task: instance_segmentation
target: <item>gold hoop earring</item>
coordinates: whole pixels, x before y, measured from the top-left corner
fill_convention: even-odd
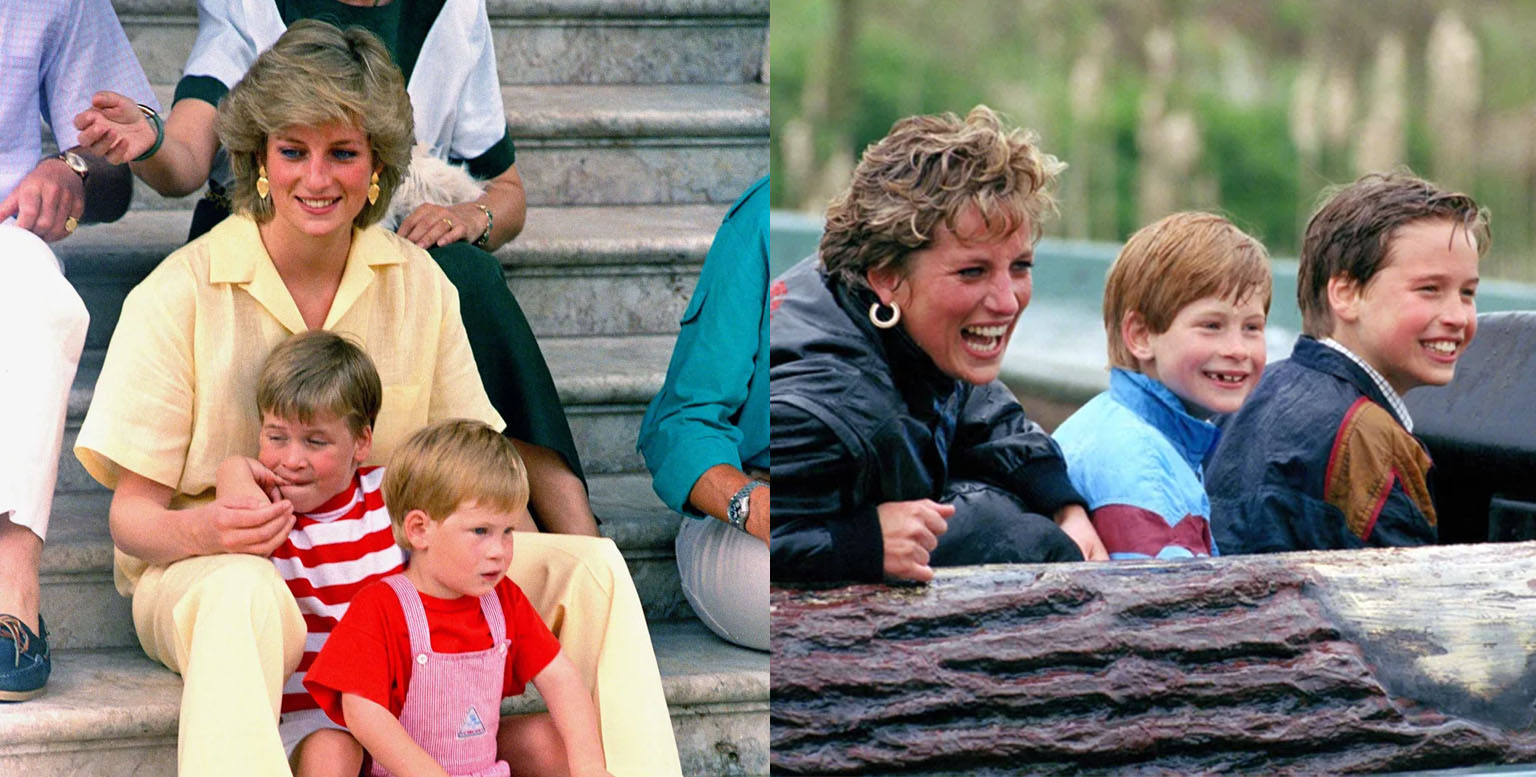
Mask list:
[[[371,177],[369,186],[367,192],[367,199],[370,205],[376,204],[381,192],[379,184],[379,176],[377,171],[374,171]]]
[[[270,191],[270,184],[263,164],[259,166],[258,170],[259,174],[255,186],[258,196],[263,200],[268,199]]]
[[[883,305],[877,301],[871,304],[868,315],[872,324],[881,329],[888,329],[897,325],[901,318],[901,311],[898,304],[894,300],[888,305]],[[884,306],[891,311],[888,318],[880,318],[880,310]]]

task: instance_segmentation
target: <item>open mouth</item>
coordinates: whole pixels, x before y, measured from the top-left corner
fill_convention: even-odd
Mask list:
[[[1211,380],[1216,382],[1224,387],[1239,387],[1246,383],[1248,378],[1248,374],[1244,372],[1227,372],[1205,371],[1201,374]]]
[[[1421,345],[1434,357],[1446,360],[1454,360],[1461,346],[1461,341],[1452,339],[1421,340]]]
[[[961,329],[962,338],[967,347],[973,352],[981,356],[988,357],[996,355],[1001,349],[1008,331],[1008,325],[993,325],[989,326],[966,326]]]
[[[325,212],[335,205],[340,202],[340,198],[314,198],[296,197],[299,203],[307,210],[314,212]]]

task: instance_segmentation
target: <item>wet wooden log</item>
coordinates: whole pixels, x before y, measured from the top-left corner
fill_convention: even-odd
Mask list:
[[[1536,761],[1536,543],[1272,555],[1197,561],[976,567],[943,570],[931,585],[776,588],[772,594],[772,768],[786,774],[1204,773],[1335,774]]]

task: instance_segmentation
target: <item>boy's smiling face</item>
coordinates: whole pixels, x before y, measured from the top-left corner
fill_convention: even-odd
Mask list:
[[[1266,319],[1262,300],[1258,293],[1251,291],[1239,299],[1210,296],[1193,301],[1179,310],[1165,332],[1149,333],[1140,314],[1130,313],[1123,338],[1138,362],[1142,372],[1158,380],[1185,402],[1210,413],[1228,413],[1236,411],[1257,383],[1266,361],[1264,329]]]
[[[1450,221],[1437,219],[1413,222],[1399,227],[1390,239],[1386,265],[1363,286],[1340,276],[1329,281],[1329,299],[1334,321],[1332,337],[1376,369],[1398,394],[1420,385],[1444,385],[1452,379],[1456,362],[1476,332],[1475,294],[1478,283],[1478,250],[1467,230]]]
[[[280,488],[281,495],[292,502],[294,511],[300,513],[311,512],[348,487],[357,467],[368,457],[371,447],[371,429],[364,427],[362,435],[354,436],[346,421],[331,413],[320,411],[307,424],[295,419],[285,419],[264,411],[258,454],[259,462],[292,484]]]

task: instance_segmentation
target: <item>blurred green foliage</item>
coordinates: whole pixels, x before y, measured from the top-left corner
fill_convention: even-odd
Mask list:
[[[1536,281],[1536,264],[1530,261],[1536,229],[1536,66],[1536,3],[1513,0],[1103,0],[1095,2],[1066,0],[774,0],[771,9],[772,196],[775,207],[816,212],[844,183],[862,148],[884,135],[896,119],[918,113],[957,112],[984,102],[1041,135],[1043,147],[1070,163],[1061,183],[1062,219],[1046,229],[1058,237],[1119,241],[1159,213],[1145,186],[1150,158],[1171,135],[1148,132],[1170,117],[1190,117],[1198,130],[1196,161],[1175,180],[1177,201],[1167,208],[1217,209],[1266,242],[1275,256],[1295,256],[1305,220],[1325,186],[1355,179],[1361,150],[1395,149],[1396,161],[1447,186],[1468,191],[1491,210],[1494,239],[1483,274]],[[1430,85],[1431,33],[1450,15],[1474,38],[1477,73],[1465,87],[1478,100],[1465,122],[1475,162],[1449,167]],[[1382,141],[1363,136],[1372,124],[1378,64],[1387,39],[1400,41],[1398,117]],[[1316,94],[1326,75],[1346,87],[1299,121],[1296,107],[1305,81]],[[1311,142],[1298,142],[1298,121],[1312,123]],[[1346,121],[1343,137],[1321,128]]]

